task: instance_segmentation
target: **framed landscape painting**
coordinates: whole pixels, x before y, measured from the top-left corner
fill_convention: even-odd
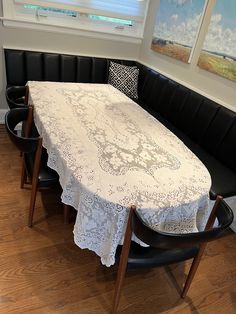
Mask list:
[[[205,40],[203,48],[198,62],[198,66],[203,69],[219,75],[231,80],[236,81],[236,0],[229,0],[225,1],[221,0],[217,0],[213,11],[211,20]]]
[[[205,9],[206,1],[204,0],[160,0],[160,6],[156,17],[156,21],[152,40],[151,49],[155,51],[177,59],[190,64],[191,58],[191,52],[195,44],[199,31],[202,20],[202,15]]]

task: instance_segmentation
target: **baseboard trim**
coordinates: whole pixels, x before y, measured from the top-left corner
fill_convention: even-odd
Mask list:
[[[6,109],[0,109],[0,124],[4,124],[5,122],[5,115],[8,110]]]

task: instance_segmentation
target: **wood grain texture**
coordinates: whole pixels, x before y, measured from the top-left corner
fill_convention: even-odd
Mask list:
[[[107,268],[101,265],[98,257],[93,253],[87,250],[81,250],[73,243],[73,224],[63,224],[63,207],[60,201],[60,191],[49,190],[38,192],[36,202],[34,224],[33,229],[27,228],[28,207],[31,190],[27,184],[25,189],[20,189],[21,157],[8,138],[3,126],[0,126],[0,270],[0,313],[62,313],[101,314],[110,313],[117,271],[116,267]],[[190,265],[190,262],[149,270],[133,271],[126,274],[119,305],[119,313],[126,314],[155,314],[160,313],[183,314],[192,313],[201,314],[236,313],[236,235],[229,231],[225,237],[208,245],[185,301],[180,298],[180,291]]]

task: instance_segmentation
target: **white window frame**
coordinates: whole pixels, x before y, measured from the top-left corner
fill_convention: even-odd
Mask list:
[[[0,18],[3,22],[3,25],[7,27],[19,28],[39,30],[50,32],[56,32],[79,35],[89,37],[107,39],[114,40],[137,43],[142,43],[144,28],[149,4],[149,0],[146,0],[146,6],[143,21],[132,26],[125,25],[123,26],[111,23],[91,19],[82,14],[76,22],[69,18],[61,18],[50,16],[46,17],[42,15],[38,16],[29,14],[21,14],[16,9],[16,5],[14,0],[2,0],[3,10],[3,17]]]

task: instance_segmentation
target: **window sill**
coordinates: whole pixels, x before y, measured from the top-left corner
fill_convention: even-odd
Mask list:
[[[135,31],[128,32],[124,30],[114,29],[106,29],[108,28],[94,30],[94,26],[88,27],[88,25],[80,25],[80,27],[69,26],[52,24],[47,23],[28,20],[23,20],[12,18],[0,17],[0,20],[2,20],[5,27],[15,28],[19,28],[42,31],[61,33],[76,35],[82,36],[99,39],[105,39],[133,43],[140,44],[143,38],[141,35],[137,35]]]

